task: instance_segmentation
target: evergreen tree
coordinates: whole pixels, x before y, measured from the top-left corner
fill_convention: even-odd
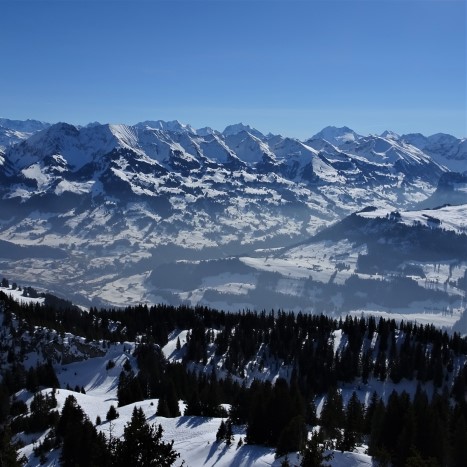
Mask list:
[[[10,413],[10,397],[8,388],[4,383],[0,383],[0,425],[5,421]]]
[[[338,389],[334,387],[329,389],[328,393],[325,400],[321,414],[321,424],[326,435],[331,438],[337,438],[339,435],[339,428],[343,427],[345,418],[342,397]]]
[[[351,451],[354,449],[357,444],[361,443],[364,429],[364,409],[363,405],[359,400],[356,393],[354,391],[349,401],[345,413],[345,421],[343,441],[341,448],[342,450]]]
[[[305,446],[301,453],[302,455],[301,467],[329,467],[331,466],[325,463],[329,461],[333,458],[333,453],[325,454],[325,448],[319,442],[319,438],[317,434],[313,434],[309,440],[305,444]]]
[[[12,442],[11,433],[9,427],[0,428],[0,466],[13,467],[21,467],[25,462],[25,458],[20,458],[17,449],[17,445]]]
[[[276,450],[276,457],[280,457],[290,452],[300,451],[304,446],[307,439],[307,431],[305,421],[303,416],[299,415],[294,417],[282,431],[279,437]]]
[[[133,411],[131,420],[125,426],[123,435],[123,439],[118,442],[116,448],[115,465],[119,467],[127,467],[131,465],[133,467],[168,467],[174,464],[179,455],[173,448],[173,442],[167,443],[162,441],[163,430],[160,424],[157,428],[147,423],[143,410],[135,407]]]
[[[115,405],[111,405],[106,415],[106,420],[109,421],[117,419],[119,416],[119,414],[114,406]]]
[[[310,396],[310,402],[306,405],[305,414],[305,419],[307,424],[312,425],[312,426],[317,424],[317,420],[316,405],[314,400],[314,396]]]
[[[226,445],[229,446],[230,446],[234,438],[233,436],[232,423],[229,419],[226,422],[225,426],[226,428],[225,437]]]
[[[422,457],[418,451],[412,448],[406,460],[405,459],[404,467],[438,467],[439,465],[436,460],[432,458],[426,459],[422,458]]]
[[[216,434],[216,440],[217,442],[221,442],[225,439],[226,431],[226,425],[223,419],[221,421],[220,425]]]
[[[98,435],[95,428],[86,416],[74,397],[75,396],[68,396],[64,404],[59,422],[57,426],[56,431],[58,438],[62,440],[62,450],[60,458],[61,465],[65,467],[84,467],[97,465],[105,467],[110,465],[110,455],[105,438],[101,435]],[[85,445],[86,449],[82,449]]]
[[[466,424],[464,416],[460,413],[455,417],[454,422],[454,430],[452,435],[451,450],[450,454],[451,464],[454,467],[459,467],[467,465],[467,431]]]
[[[376,455],[377,453],[381,453],[383,442],[383,434],[385,418],[385,406],[381,398],[377,398],[377,401],[372,405],[368,408],[372,408],[371,415],[371,420],[369,426],[369,455]],[[372,404],[374,402],[372,398]]]
[[[165,417],[167,418],[171,416],[170,413],[168,406],[167,401],[164,396],[159,398],[156,414],[158,416]]]
[[[202,414],[202,409],[199,394],[196,388],[195,388],[187,402],[184,413],[185,416],[201,416]]]
[[[166,385],[165,397],[168,409],[169,417],[175,417],[180,416],[179,401],[177,395],[176,389],[175,388],[175,384],[171,378]]]

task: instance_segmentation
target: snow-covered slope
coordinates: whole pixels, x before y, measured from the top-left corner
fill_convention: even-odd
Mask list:
[[[246,125],[242,123],[237,123],[239,124],[235,124],[227,126],[222,133],[224,137],[232,136],[242,132],[246,132],[261,140],[265,139],[265,137],[262,133],[248,125]]]
[[[455,206],[446,206],[442,208],[431,210],[409,211],[397,212],[397,222],[408,226],[419,225],[431,228],[441,229],[455,232],[459,234],[467,234],[467,204]],[[357,216],[367,219],[381,219],[391,217],[391,212],[386,209],[376,209],[371,211],[365,210],[357,213]]]
[[[117,408],[118,418],[110,422],[106,420],[106,415],[111,405],[118,407],[117,391],[119,376],[127,359],[133,368],[137,368],[136,360],[132,354],[135,347],[133,341],[105,346],[103,355],[86,358],[72,363],[54,365],[61,388],[56,390],[57,410],[61,412],[68,396],[72,395],[92,423],[100,416],[102,423],[95,427],[107,437],[112,436],[119,439],[123,434],[125,425],[129,422],[135,407],[141,407],[149,423],[163,426],[163,441],[174,441],[173,447],[181,455],[175,465],[183,464],[192,467],[227,467],[280,466],[285,457],[276,458],[274,448],[245,443],[246,430],[245,426],[234,426],[232,446],[216,442],[216,434],[222,419],[217,417],[182,416],[171,418],[157,416],[158,399],[149,399],[126,405]],[[52,467],[59,462],[60,449],[49,451],[43,464],[34,454],[34,448],[42,442],[47,435],[48,431],[30,434],[19,433],[19,437],[25,445],[18,452],[27,458],[27,466],[34,467],[41,465]],[[373,465],[371,457],[364,453],[365,446],[357,448],[354,452],[341,452],[335,451],[331,466],[346,466],[361,467]],[[35,395],[23,389],[15,395],[16,400],[24,401],[29,407]],[[187,332],[175,333],[165,348],[175,348],[177,337]],[[369,391],[373,388],[372,382],[359,394],[364,402],[369,396]],[[289,460],[299,461],[299,454],[290,452]],[[85,394],[64,388],[84,388]],[[42,389],[42,394],[51,395],[52,389]],[[344,398],[346,402],[351,395],[344,391]],[[114,367],[108,369],[107,362],[113,361]],[[183,413],[185,404],[180,400],[180,408]],[[242,438],[242,445],[237,445]],[[76,335],[69,338],[77,339]]]
[[[409,144],[418,148],[434,159],[437,163],[446,167],[453,171],[462,173],[467,171],[467,138],[459,139],[451,135],[440,133],[435,134],[427,137],[418,133],[413,134],[407,134],[400,137],[401,140]]]
[[[37,132],[48,128],[50,124],[34,120],[25,120],[27,121],[13,120],[4,118],[0,118],[0,151],[4,150],[7,147],[18,143],[28,138]]]
[[[123,148],[137,150],[137,140],[133,129],[124,125],[97,125],[80,129],[65,123],[58,123],[41,132],[35,134],[20,144],[8,149],[7,156],[10,162],[18,169],[22,169],[40,161],[46,156],[61,155],[72,169],[78,169],[98,157],[106,154],[117,148]]]

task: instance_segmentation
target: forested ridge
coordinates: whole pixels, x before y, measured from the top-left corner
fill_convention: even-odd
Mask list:
[[[180,416],[178,400],[186,402],[185,415],[227,418],[217,442],[229,441],[227,426],[246,425],[246,443],[274,446],[278,455],[300,450],[304,453],[322,446],[349,451],[365,441],[370,453],[381,462],[390,462],[394,465],[467,465],[467,423],[466,389],[467,385],[467,340],[456,333],[450,334],[433,326],[371,317],[334,317],[277,311],[226,313],[203,307],[143,306],[83,311],[64,301],[49,298],[42,304],[21,305],[0,291],[0,302],[3,316],[1,358],[2,384],[0,388],[1,408],[0,419],[13,433],[34,428],[34,414],[12,404],[11,395],[26,386],[31,392],[43,387],[57,387],[52,365],[60,363],[60,354],[49,353],[43,364],[25,371],[22,360],[26,338],[46,329],[55,329],[57,346],[65,332],[82,336],[89,342],[100,341],[103,346],[125,341],[138,342],[134,352],[138,366],[133,368],[129,360],[120,374],[118,389],[119,406],[144,399],[159,398],[158,414],[167,417]],[[344,403],[342,391],[366,386],[371,381],[388,382],[396,389],[387,397],[375,393],[366,404],[355,393]],[[161,351],[172,335],[183,330],[187,331],[185,341],[177,343],[177,359],[168,360]],[[308,432],[316,425],[322,426],[314,444],[306,441]],[[47,425],[58,427],[63,413],[47,418]],[[111,453],[117,451],[106,439],[95,442]],[[415,389],[410,393],[397,389],[400,382],[411,383]],[[56,427],[54,443],[65,443]],[[316,403],[324,397],[324,403],[318,418]],[[229,411],[221,404],[230,404]]]

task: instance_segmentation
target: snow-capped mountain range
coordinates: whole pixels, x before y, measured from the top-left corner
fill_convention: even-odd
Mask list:
[[[173,261],[216,259],[246,254],[256,254],[255,250],[289,246],[305,240],[321,229],[369,205],[390,211],[437,206],[437,202],[461,204],[466,202],[467,142],[448,135],[397,135],[389,131],[379,135],[362,136],[348,128],[328,127],[305,141],[272,134],[265,135],[245,124],[230,125],[222,132],[209,128],[196,129],[180,122],[146,121],[134,125],[93,123],[83,127],[62,123],[50,124],[29,120],[25,122],[0,119],[0,171],[2,207],[0,211],[0,262],[3,272],[10,277],[17,275],[37,286],[63,290],[78,302],[88,299],[101,303],[123,304],[161,299],[158,286],[150,277],[153,270]],[[261,307],[260,302],[246,304]]]

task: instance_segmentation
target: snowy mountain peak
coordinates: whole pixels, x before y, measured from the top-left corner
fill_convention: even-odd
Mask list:
[[[215,130],[210,127],[204,127],[196,130],[196,134],[199,136],[204,137],[211,135],[220,134],[217,130]]]
[[[126,125],[120,124],[109,124],[108,127],[111,132],[117,140],[121,146],[126,147],[133,149],[138,146],[138,142],[136,133],[133,128]]]
[[[169,121],[158,120],[156,121],[146,121],[138,123],[133,127],[140,129],[146,129],[144,128],[155,129],[169,132],[180,133],[184,133],[186,132],[195,134],[197,132],[188,124],[183,124],[177,120]]]
[[[387,139],[391,139],[396,140],[400,139],[400,135],[397,134],[397,133],[387,130],[382,133],[381,134],[380,136]]]
[[[111,124],[91,126],[79,128],[69,124],[60,122],[51,126],[47,129],[35,134],[25,141],[8,149],[7,156],[11,163],[21,170],[49,156],[60,155],[65,159],[71,168],[78,169],[98,156],[106,154],[117,148],[125,148],[138,151],[138,144],[136,134],[132,128],[122,124]]]
[[[449,134],[439,133],[427,137],[419,133],[407,134],[401,136],[401,140],[417,148],[427,154],[440,165],[442,165],[450,170],[462,173],[467,171],[467,139],[459,139]]]
[[[246,125],[240,122],[240,123],[235,124],[227,126],[222,133],[225,137],[231,136],[235,135],[244,131],[247,132],[256,137],[262,139],[264,138],[264,135],[260,132],[249,125]]]
[[[32,134],[38,131],[40,131],[50,127],[51,124],[36,120],[28,119],[24,121],[20,120],[13,120],[5,118],[0,118],[0,126],[6,128],[24,133]]]
[[[327,126],[319,132],[310,138],[310,140],[323,139],[327,141],[335,146],[339,146],[347,143],[356,141],[362,137],[351,129],[345,126],[343,127]]]

